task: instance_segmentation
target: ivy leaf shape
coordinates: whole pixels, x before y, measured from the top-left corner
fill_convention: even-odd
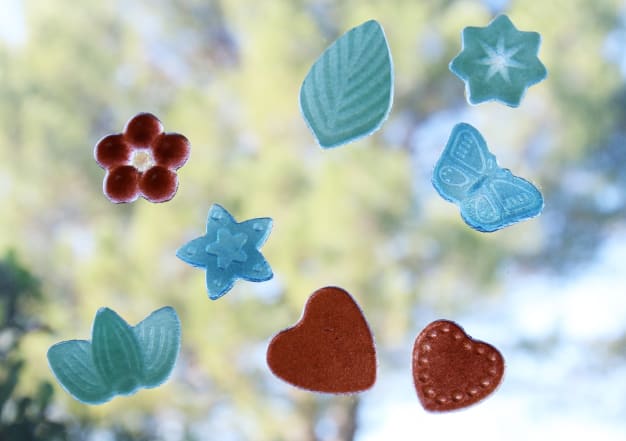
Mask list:
[[[83,340],[69,340],[54,345],[48,350],[47,357],[51,369],[65,390],[77,399],[88,404],[99,404],[107,401],[114,395],[99,373],[94,363],[90,342]]]
[[[300,105],[305,121],[314,134],[321,147],[327,148],[335,147],[369,135],[380,128],[391,110],[393,91],[393,70],[390,50],[381,26],[376,20],[370,20],[348,31],[327,48],[311,68],[304,80],[300,92]]]
[[[152,313],[134,328],[134,333],[138,341],[144,363],[142,381],[144,387],[149,388],[155,387],[164,382],[170,374],[174,367],[180,347],[181,331],[180,321],[174,309],[170,307],[164,307]]]
[[[97,313],[94,322],[92,334],[92,344],[93,358],[98,371],[107,384],[111,387],[113,392],[121,394],[129,394],[133,392],[142,384],[143,362],[137,339],[131,328],[119,315],[109,308],[101,308]]]

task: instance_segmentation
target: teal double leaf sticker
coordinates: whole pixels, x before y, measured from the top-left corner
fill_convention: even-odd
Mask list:
[[[175,365],[180,348],[181,328],[179,319],[174,309],[170,307],[164,307],[154,312],[134,327],[130,326],[115,312],[107,307],[99,309],[94,320],[91,342],[84,340],[69,340],[54,345],[48,350],[47,357],[51,370],[65,390],[76,399],[87,404],[100,404],[108,401],[117,395],[129,395],[141,388],[153,388],[163,383],[170,375]]]
[[[327,48],[311,68],[304,80],[300,92],[300,106],[306,122],[314,134],[321,147],[328,148],[338,146],[368,135],[379,129],[391,110],[393,91],[393,70],[390,50],[382,28],[376,20],[370,20],[348,31]]]

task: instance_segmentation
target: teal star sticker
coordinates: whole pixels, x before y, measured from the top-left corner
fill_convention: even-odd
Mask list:
[[[225,271],[232,262],[246,263],[247,255],[242,249],[248,238],[246,234],[242,233],[232,235],[228,229],[222,228],[217,231],[217,240],[206,247],[206,252],[217,257],[217,267]]]
[[[462,51],[450,62],[449,69],[466,83],[466,94],[470,104],[478,104],[485,101],[497,100],[511,107],[518,107],[528,87],[543,80],[547,74],[546,69],[537,56],[541,40],[540,33],[518,31],[506,15],[500,15],[486,27],[466,27],[462,33]]]
[[[256,282],[266,281],[274,277],[271,267],[260,252],[260,248],[266,241],[271,231],[272,223],[272,218],[256,218],[237,223],[227,210],[217,204],[213,204],[209,211],[205,235],[192,240],[181,247],[176,254],[183,261],[193,266],[206,269],[206,285],[209,296],[212,300],[216,300],[228,292],[238,278]]]

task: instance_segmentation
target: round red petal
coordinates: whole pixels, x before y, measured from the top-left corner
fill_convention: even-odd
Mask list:
[[[158,135],[160,135],[163,131],[163,127],[158,118],[149,113],[140,113],[132,118],[126,125],[124,129],[124,134],[125,138],[132,146],[139,147],[149,147]]]
[[[190,153],[190,144],[188,140],[184,135],[175,133],[171,133],[167,134],[164,134],[157,139],[153,151],[155,160],[157,164],[175,170],[181,167],[188,160]]]
[[[126,165],[113,168],[105,177],[103,190],[108,199],[115,203],[133,202],[139,195],[138,188],[139,173],[134,167]]]
[[[154,166],[145,172],[141,177],[139,183],[139,187],[144,197],[151,202],[164,202],[173,198],[177,190],[178,184],[178,179],[176,173],[162,166]]]
[[[104,168],[108,168],[120,165],[127,164],[130,158],[131,152],[131,148],[124,140],[123,135],[119,134],[115,135],[108,135],[101,139],[96,145],[94,151],[94,156],[99,165]]]

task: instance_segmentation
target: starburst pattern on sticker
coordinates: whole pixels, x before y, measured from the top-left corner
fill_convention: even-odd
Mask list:
[[[527,89],[545,78],[548,72],[537,56],[541,40],[540,33],[518,31],[506,15],[500,15],[486,27],[466,27],[462,33],[462,50],[450,63],[450,70],[465,82],[467,99],[472,104],[495,100],[512,107],[518,107]]]

